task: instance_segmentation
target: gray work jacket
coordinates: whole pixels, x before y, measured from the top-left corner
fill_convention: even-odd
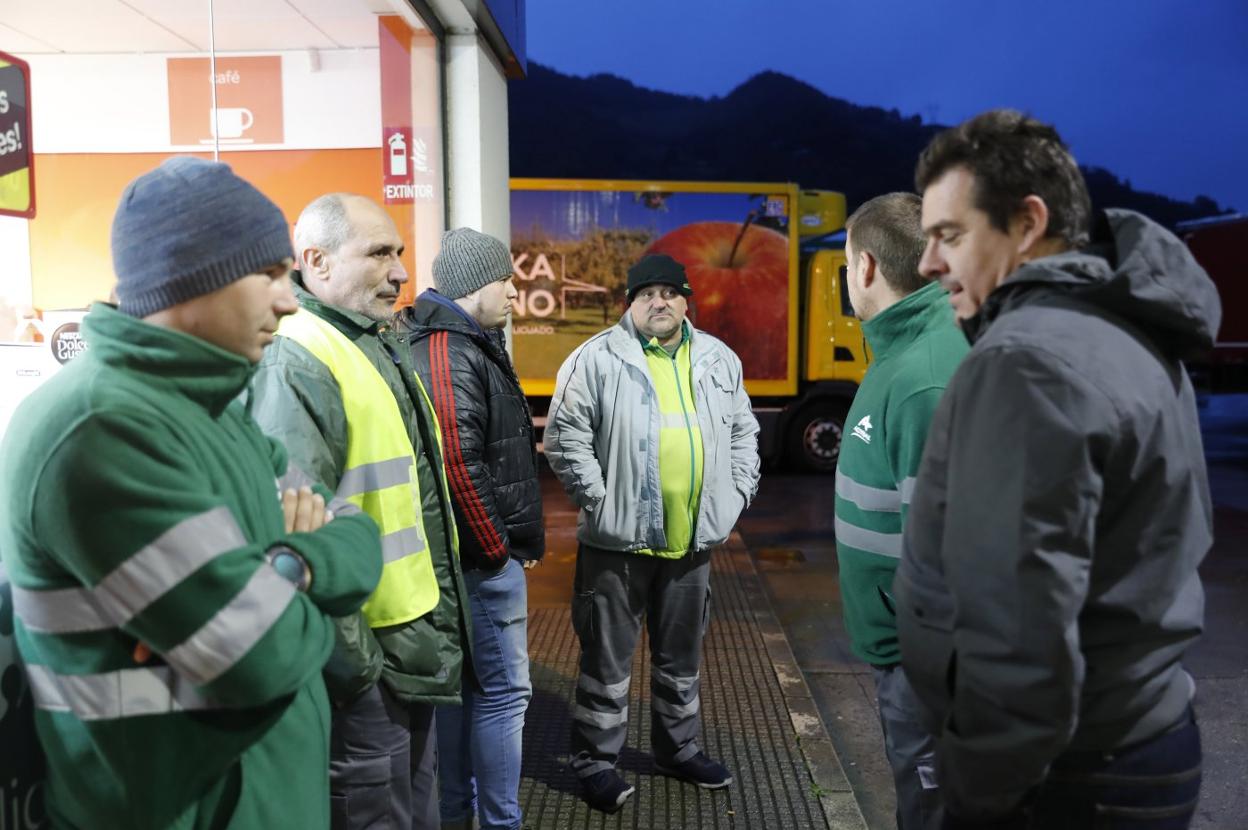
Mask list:
[[[657,395],[635,327],[627,311],[617,325],[590,338],[568,357],[559,371],[544,436],[545,456],[568,493],[580,509],[578,539],[589,546],[616,551],[662,550],[666,545],[659,467],[660,414]],[[689,326],[694,398],[702,438],[704,458],[702,491],[693,537],[693,549],[700,551],[725,542],[739,516],[756,494],[760,473],[757,439],[759,427],[742,384],[742,362],[721,340]]]

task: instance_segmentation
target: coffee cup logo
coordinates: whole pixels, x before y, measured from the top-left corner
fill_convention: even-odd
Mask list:
[[[254,124],[254,118],[252,113],[248,108],[238,107],[236,108],[215,108],[215,117],[213,117],[214,111],[210,110],[210,128],[214,137],[222,139],[238,139]]]
[[[86,342],[82,339],[78,323],[67,323],[58,327],[53,333],[50,339],[50,347],[54,358],[63,365],[86,350]]]

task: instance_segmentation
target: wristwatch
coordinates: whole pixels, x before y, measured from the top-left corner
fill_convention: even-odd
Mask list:
[[[282,576],[294,584],[297,590],[306,593],[312,581],[312,573],[304,558],[296,551],[285,545],[275,545],[266,551],[269,564]]]

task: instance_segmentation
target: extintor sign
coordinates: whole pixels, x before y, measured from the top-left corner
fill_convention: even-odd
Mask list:
[[[29,218],[35,217],[34,155],[31,139],[30,73],[28,63],[6,53],[0,51],[0,214]]]

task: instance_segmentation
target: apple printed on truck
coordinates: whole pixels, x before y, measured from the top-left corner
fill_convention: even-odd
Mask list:
[[[522,378],[553,378],[564,357],[591,335],[616,322],[625,309],[625,281],[628,268],[646,254],[665,253],[685,266],[690,287],[689,316],[694,325],[722,339],[741,358],[746,379],[784,379],[789,373],[791,231],[789,219],[793,211],[790,195],[772,193],[628,190],[605,190],[537,189],[512,191],[512,251],[518,298],[514,312],[515,362]]]

